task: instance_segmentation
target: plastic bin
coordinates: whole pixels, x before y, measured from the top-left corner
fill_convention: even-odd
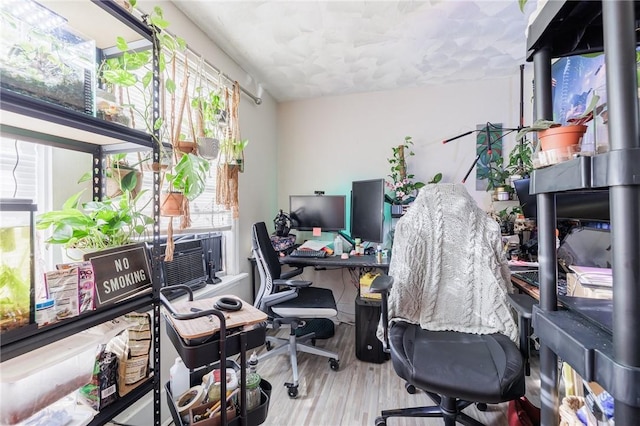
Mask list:
[[[178,334],[173,326],[171,321],[165,317],[167,328],[167,335],[187,367],[193,369],[209,364],[213,360],[217,359],[220,347],[219,333],[212,335],[211,340],[189,345]],[[245,332],[247,341],[247,350],[255,348],[264,344],[266,336],[266,326],[259,324],[250,326],[227,330],[226,343],[226,354],[229,356],[239,353],[241,349],[241,334]]]
[[[95,361],[97,346],[101,341],[102,335],[88,333],[79,333],[42,347],[22,356],[5,361],[0,364],[0,396],[0,423],[11,425],[18,423],[89,382],[91,378]]]
[[[247,418],[245,424],[250,426],[262,424],[266,420],[268,413],[269,401],[272,388],[271,384],[263,378],[260,384],[261,390],[261,399],[260,404],[254,409],[247,412]],[[177,426],[189,426],[188,420],[182,418],[179,414],[171,391],[170,382],[166,382],[165,386],[167,402],[174,422]],[[219,368],[219,363],[215,363],[213,367],[200,369],[193,372],[191,376],[191,386],[201,382],[204,375],[215,368]],[[235,418],[229,420],[227,425],[233,426],[242,424],[238,413]],[[239,369],[238,364],[228,359],[225,367]]]

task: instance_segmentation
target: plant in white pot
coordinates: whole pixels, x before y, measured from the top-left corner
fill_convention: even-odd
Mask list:
[[[81,197],[84,190],[75,194],[66,200],[61,209],[47,212],[40,215],[36,218],[36,229],[40,230],[51,229],[52,233],[45,243],[61,245],[69,253],[73,252],[78,253],[97,251],[108,248],[120,246],[148,238],[153,222],[152,218],[142,213],[144,206],[139,206],[140,198],[146,191],[142,191],[135,197],[127,190],[120,196],[99,201],[82,202]],[[75,260],[80,260],[77,254],[68,256]]]

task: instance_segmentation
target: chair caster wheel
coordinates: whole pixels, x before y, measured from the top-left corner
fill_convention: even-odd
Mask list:
[[[330,368],[334,371],[338,371],[339,369],[339,360],[337,360],[333,358],[331,358],[330,360],[329,358]]]
[[[265,344],[265,346],[268,352],[269,351],[273,349],[273,347],[270,341],[267,341]]]
[[[289,397],[292,398],[297,398],[298,394],[298,386],[294,386],[289,384],[286,384],[287,388],[288,388],[287,392]]]
[[[316,344],[316,339],[314,338],[310,340],[312,341],[311,342],[312,346],[314,346],[315,348]]]
[[[482,412],[486,411],[487,409],[488,408],[486,403],[477,403],[475,404],[477,409]]]
[[[410,394],[415,394],[416,392],[416,387],[413,385],[409,383],[405,383],[405,387],[406,391]]]
[[[386,426],[386,419],[382,417],[377,417],[375,420],[375,426]]]

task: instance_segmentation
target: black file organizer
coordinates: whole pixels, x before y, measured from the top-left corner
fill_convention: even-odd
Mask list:
[[[246,425],[251,426],[262,424],[266,420],[271,390],[271,384],[265,380],[261,380],[261,400],[259,405],[249,412],[246,407],[246,350],[260,346],[265,343],[266,333],[266,328],[262,326],[254,326],[246,331],[244,326],[237,331],[229,332],[226,327],[225,315],[217,309],[212,309],[185,314],[176,312],[170,302],[163,294],[164,287],[160,292],[160,298],[162,303],[167,309],[172,317],[179,320],[188,320],[210,315],[216,315],[220,322],[220,330],[205,341],[199,342],[185,342],[178,334],[170,320],[165,317],[168,336],[187,367],[191,370],[201,367],[209,366],[191,372],[190,381],[191,386],[200,383],[205,374],[220,365],[220,360],[226,360],[225,366],[228,368],[236,365],[233,361],[227,360],[227,356],[240,353],[240,415],[227,422],[226,415],[226,398],[221,398],[221,415],[220,426],[226,426]],[[179,426],[189,426],[184,422],[179,414],[171,391],[170,382],[166,382],[165,387],[167,394],[167,402],[175,424]],[[192,290],[186,285],[174,285],[170,290],[181,289],[188,293],[189,302],[193,300]],[[222,379],[220,389],[220,395],[226,395],[226,381]]]

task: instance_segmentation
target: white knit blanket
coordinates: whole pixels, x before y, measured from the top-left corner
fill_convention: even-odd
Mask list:
[[[501,254],[502,250],[499,225],[477,206],[462,184],[428,184],[421,190],[413,204],[396,225],[389,273],[394,279],[394,284],[389,296],[389,321],[403,320],[419,325],[424,329],[439,331],[447,330],[481,334],[502,333],[517,343],[518,329],[506,296],[512,289],[508,264]],[[383,331],[380,324],[377,336],[382,340]]]

